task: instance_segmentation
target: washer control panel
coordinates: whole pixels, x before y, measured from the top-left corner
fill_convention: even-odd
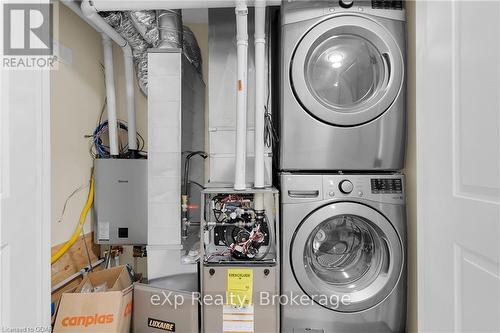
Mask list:
[[[328,175],[310,174],[300,174],[282,173],[281,178],[282,203],[298,203],[313,202],[325,200],[347,200],[351,199],[364,200],[383,203],[398,204],[405,204],[404,175],[395,173],[393,174],[380,174],[376,175],[356,174],[332,174]]]
[[[323,175],[323,187],[324,199],[333,199],[354,198],[398,204],[404,203],[404,176],[399,174],[366,175],[352,174],[339,174],[335,175]]]

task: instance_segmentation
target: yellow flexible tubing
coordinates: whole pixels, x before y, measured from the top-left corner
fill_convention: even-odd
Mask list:
[[[90,185],[86,203],[84,207],[81,212],[79,222],[75,231],[72,236],[51,258],[51,264],[55,263],[58,260],[70,249],[80,236],[81,230],[85,223],[88,212],[92,206],[94,198],[94,178],[93,173],[90,180]]]

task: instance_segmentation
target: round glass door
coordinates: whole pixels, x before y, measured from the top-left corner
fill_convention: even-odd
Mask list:
[[[389,295],[398,281],[403,265],[403,253],[400,239],[391,224],[378,212],[361,204],[349,203],[338,203],[321,208],[304,221],[297,230],[292,240],[291,253],[292,268],[300,286],[315,302],[327,308],[343,312],[350,312],[361,311],[372,307],[379,303]]]
[[[342,36],[333,36],[323,42],[309,54],[305,66],[306,83],[310,92],[314,95],[316,99],[329,108],[336,108],[341,112],[347,112],[358,105],[366,103],[373,97],[383,84],[385,74],[384,60],[375,47],[367,40],[361,37],[353,35],[344,35]]]
[[[355,126],[372,120],[384,113],[397,96],[402,86],[403,78],[403,60],[400,50],[392,37],[383,27],[371,20],[360,16],[344,16],[332,18],[321,23],[308,32],[296,48],[291,65],[291,79],[296,97],[311,115],[333,125],[344,126]]]

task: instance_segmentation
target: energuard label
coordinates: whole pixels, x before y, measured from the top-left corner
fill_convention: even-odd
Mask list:
[[[227,305],[241,306],[252,305],[253,283],[253,269],[227,269],[227,289],[226,291]]]
[[[159,320],[158,319],[148,318],[148,327],[154,328],[170,332],[175,332],[175,323]]]

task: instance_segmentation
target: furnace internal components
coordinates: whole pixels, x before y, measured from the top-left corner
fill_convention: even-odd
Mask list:
[[[273,213],[274,193],[270,190],[267,196],[268,208],[265,203],[266,194],[262,193],[223,193],[211,190],[205,191],[204,216],[205,262],[244,261],[249,261],[275,259],[275,217]]]

